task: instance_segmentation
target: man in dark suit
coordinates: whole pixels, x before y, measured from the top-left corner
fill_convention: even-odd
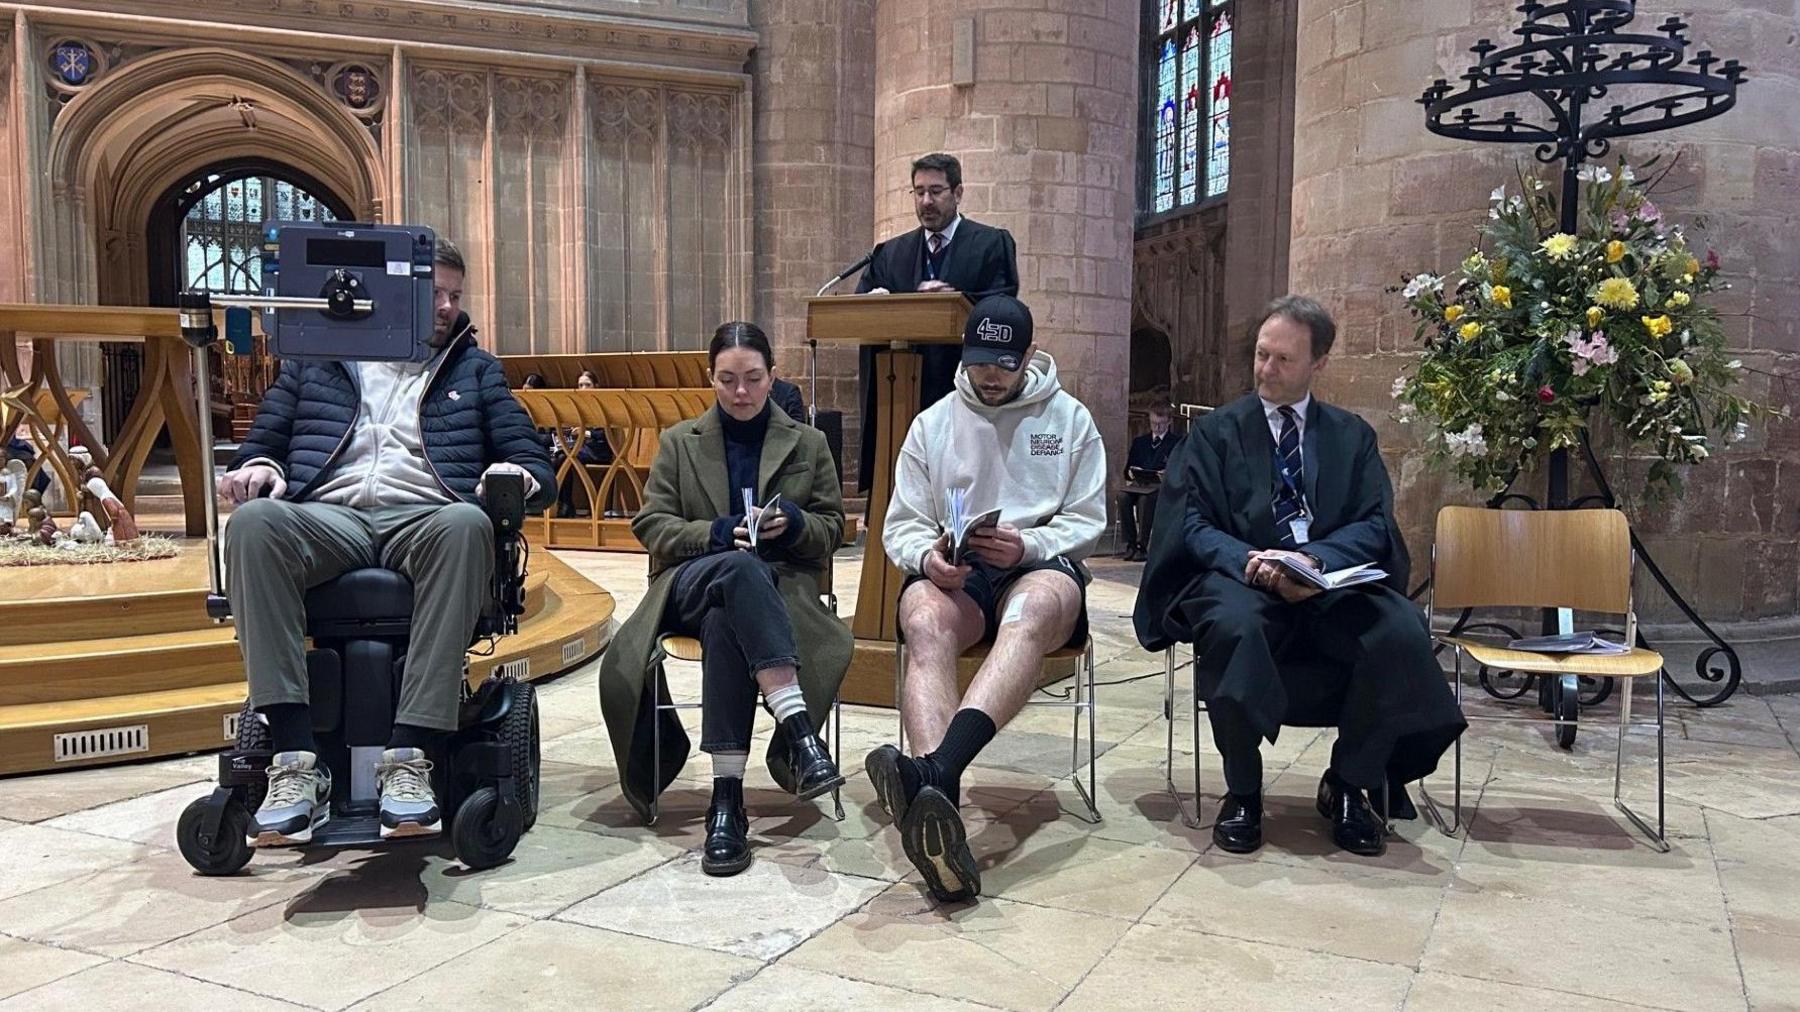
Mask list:
[[[1014,239],[1007,230],[982,224],[962,216],[959,210],[963,189],[961,164],[954,156],[934,152],[912,163],[911,192],[920,228],[886,240],[860,279],[857,292],[871,294],[956,291],[965,295],[971,305],[990,295],[1018,296],[1019,280]],[[927,345],[915,351],[921,356],[920,407],[928,406],[951,391],[961,355],[960,345]],[[866,345],[861,351],[860,368],[864,419],[876,418],[875,348]],[[864,439],[861,456],[861,484],[868,488],[874,466],[874,440]]]
[[[1118,505],[1123,558],[1127,561],[1143,561],[1146,557],[1146,545],[1151,535],[1162,482],[1171,455],[1180,438],[1172,433],[1172,410],[1167,404],[1156,404],[1149,411],[1151,431],[1135,438],[1129,448],[1124,476],[1126,483],[1121,491]]]
[[[1417,817],[1402,785],[1429,774],[1466,725],[1433,652],[1422,614],[1403,594],[1410,562],[1392,514],[1392,490],[1371,426],[1350,412],[1317,402],[1310,392],[1335,340],[1335,325],[1323,307],[1308,298],[1287,295],[1271,304],[1258,330],[1255,354],[1256,391],[1198,421],[1172,458],[1134,618],[1139,641],[1153,651],[1187,639],[1196,644],[1195,692],[1204,701],[1223,761],[1227,792],[1212,836],[1224,851],[1254,851],[1262,842],[1260,739],[1274,740],[1290,708],[1334,714],[1339,734],[1316,798],[1340,848],[1369,857],[1385,851],[1385,826],[1364,795],[1389,788],[1394,817]],[[1386,581],[1321,592],[1283,569],[1281,556],[1326,572],[1372,562],[1388,572]]]

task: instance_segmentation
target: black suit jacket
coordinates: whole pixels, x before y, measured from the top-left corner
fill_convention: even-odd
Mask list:
[[[1259,398],[1250,394],[1197,421],[1170,460],[1134,618],[1138,639],[1147,649],[1158,650],[1191,636],[1196,617],[1187,606],[1208,580],[1242,581],[1249,551],[1281,547],[1273,515],[1275,443]],[[1404,594],[1411,564],[1406,547],[1393,517],[1392,487],[1372,428],[1360,417],[1314,398],[1309,407],[1303,433],[1304,495],[1313,518],[1305,551],[1318,557],[1329,570],[1373,562],[1389,573],[1386,585]]]
[[[1008,230],[962,218],[946,251],[939,279],[964,295],[972,304],[989,295],[1018,295],[1019,285],[1015,241]],[[864,294],[878,287],[897,293],[914,293],[925,278],[926,231],[921,227],[888,239],[859,280],[857,291]],[[952,390],[961,347],[953,345],[926,345],[916,351],[921,357],[921,408],[928,406]],[[875,419],[874,346],[861,348],[860,371],[864,419]],[[869,488],[874,460],[874,440],[866,437],[862,443],[860,487]]]
[[[773,380],[770,398],[787,414],[794,420],[803,425],[809,424],[803,394],[798,384],[779,378]]]

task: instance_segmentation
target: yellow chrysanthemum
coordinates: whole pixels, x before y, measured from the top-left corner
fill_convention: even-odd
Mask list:
[[[1666,314],[1653,317],[1649,316],[1641,317],[1641,321],[1651,336],[1658,338],[1665,337],[1673,331],[1673,322]]]
[[[1639,298],[1638,291],[1629,279],[1614,277],[1601,281],[1596,293],[1596,301],[1602,306],[1623,310],[1635,309],[1638,304]]]
[[[1687,292],[1681,291],[1675,291],[1669,297],[1668,301],[1670,305],[1678,308],[1688,306],[1691,302],[1691,297]]]
[[[1464,341],[1468,341],[1473,340],[1480,335],[1482,328],[1480,322],[1470,321],[1462,326],[1459,330],[1459,334]]]
[[[1540,247],[1551,257],[1558,260],[1565,259],[1572,255],[1577,244],[1577,240],[1575,236],[1564,233],[1557,233],[1543,240]]]
[[[1609,242],[1606,248],[1606,259],[1608,263],[1616,263],[1623,259],[1627,251],[1626,244],[1618,239]]]
[[[1503,308],[1512,309],[1512,294],[1510,288],[1506,286],[1497,285],[1492,287],[1492,301]]]
[[[1586,312],[1586,317],[1587,323],[1590,328],[1598,327],[1604,317],[1604,310],[1597,306],[1590,306]]]
[[[1454,323],[1464,315],[1466,311],[1464,307],[1460,304],[1451,304],[1444,309],[1444,317],[1447,323]]]

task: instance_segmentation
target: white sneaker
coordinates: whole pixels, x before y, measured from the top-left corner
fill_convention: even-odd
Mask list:
[[[376,768],[379,794],[380,834],[382,838],[432,835],[441,832],[441,817],[431,785],[430,772],[433,766],[422,750],[415,748],[385,749]]]
[[[275,846],[310,843],[314,830],[329,822],[332,781],[329,768],[316,766],[317,758],[314,752],[290,751],[275,754],[267,771],[269,780],[266,796],[252,819],[248,841],[253,846]]]

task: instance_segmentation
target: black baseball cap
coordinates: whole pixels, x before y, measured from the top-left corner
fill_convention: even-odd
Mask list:
[[[1029,308],[1016,298],[1005,295],[994,295],[982,299],[971,311],[964,328],[962,362],[966,365],[997,365],[1009,371],[1018,371],[1025,363],[1025,353],[1033,339],[1033,321]]]

